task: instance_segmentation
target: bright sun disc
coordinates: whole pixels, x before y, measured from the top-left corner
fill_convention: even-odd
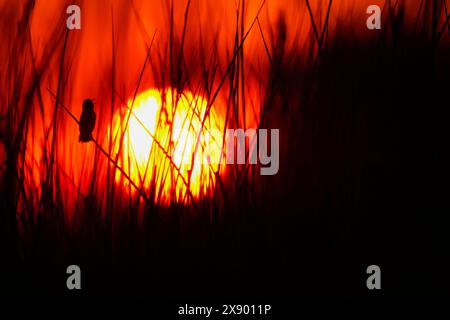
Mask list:
[[[196,198],[211,194],[219,167],[217,159],[221,158],[222,143],[223,121],[217,116],[212,107],[202,129],[202,121],[207,109],[207,101],[200,96],[184,91],[181,95],[174,90],[159,91],[155,89],[150,89],[137,96],[132,107],[132,100],[115,113],[113,125],[113,155],[119,155],[118,164],[133,181],[137,186],[142,186],[147,194],[151,194],[155,203],[166,204],[172,201],[185,203],[190,201],[192,197]],[[129,181],[117,170],[116,177],[116,182],[128,185]]]

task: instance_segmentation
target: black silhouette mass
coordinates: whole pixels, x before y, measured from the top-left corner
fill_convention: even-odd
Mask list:
[[[90,99],[86,99],[83,103],[83,110],[80,118],[79,129],[80,133],[79,138],[79,142],[88,142],[93,139],[92,137],[92,133],[94,129],[96,120],[96,115],[94,111],[94,102]]]

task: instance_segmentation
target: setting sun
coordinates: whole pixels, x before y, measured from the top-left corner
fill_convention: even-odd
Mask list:
[[[154,89],[150,89],[137,95],[133,105],[132,99],[128,100],[127,104],[117,111],[114,118],[113,135],[113,154],[119,155],[118,163],[137,186],[142,186],[146,192],[154,195],[155,202],[165,204],[171,201],[180,202],[189,202],[189,196],[196,198],[207,193],[214,186],[215,176],[219,169],[218,163],[210,160],[221,155],[222,137],[216,134],[223,132],[223,120],[218,117],[215,111],[211,109],[202,129],[202,121],[207,109],[207,102],[203,97],[187,92],[178,94],[176,90],[169,90],[161,91]],[[117,171],[116,182],[127,185],[128,181]],[[197,148],[197,138],[199,142]]]

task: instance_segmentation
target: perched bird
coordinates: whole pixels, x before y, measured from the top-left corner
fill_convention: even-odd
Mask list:
[[[79,138],[79,142],[88,142],[93,139],[92,134],[95,126],[96,120],[96,115],[94,111],[94,105],[93,100],[89,99],[85,99],[83,103],[83,110],[80,118],[79,129],[80,133]]]

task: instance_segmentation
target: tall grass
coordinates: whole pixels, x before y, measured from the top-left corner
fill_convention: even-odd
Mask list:
[[[0,52],[0,139],[1,243],[11,267],[31,264],[43,269],[75,263],[87,266],[97,275],[104,271],[148,272],[159,293],[169,296],[184,273],[191,275],[220,274],[225,294],[232,292],[226,281],[236,282],[228,274],[238,271],[250,277],[254,293],[269,294],[256,278],[275,268],[280,281],[293,281],[293,286],[305,283],[296,270],[304,259],[298,256],[288,264],[288,252],[299,248],[308,258],[315,257],[320,250],[334,250],[332,256],[353,254],[352,239],[368,239],[358,231],[371,217],[368,207],[368,171],[372,161],[384,169],[401,136],[396,130],[395,121],[402,121],[403,111],[396,108],[405,101],[413,105],[439,100],[449,82],[449,50],[450,29],[447,1],[383,1],[383,30],[371,32],[365,29],[365,7],[361,2],[349,1],[288,2],[279,8],[271,1],[240,1],[232,4],[219,2],[217,8],[225,8],[211,17],[223,17],[229,30],[207,16],[211,13],[198,1],[168,1],[160,4],[164,9],[156,27],[147,21],[149,7],[136,1],[128,6],[119,0],[98,15],[108,15],[101,23],[89,25],[97,5],[81,2],[84,25],[82,31],[65,30],[65,7],[59,4],[57,24],[45,25],[45,37],[39,30],[44,8],[36,1],[0,3],[0,28],[4,44]],[[153,147],[161,151],[170,163],[169,167],[157,166],[149,159],[145,173],[154,177],[148,188],[144,187],[145,176],[136,182],[129,176],[131,161],[121,159],[125,129],[112,136],[114,116],[119,108],[125,108],[124,129],[133,115],[134,101],[140,92],[151,86],[170,91],[176,103],[162,108],[174,117],[178,100],[188,91],[209,101],[200,123],[206,127],[212,108],[224,119],[224,128],[281,128],[280,173],[272,177],[260,177],[258,165],[234,165],[226,168],[226,175],[207,167],[205,174],[215,181],[205,194],[195,197],[190,191],[191,177],[183,175],[170,156],[173,146],[169,139],[155,142]],[[86,145],[77,144],[77,123],[84,94],[95,94],[98,121],[93,142]],[[174,186],[181,181],[187,191],[180,197],[174,194],[166,204],[158,184],[167,179]],[[100,281],[90,292],[107,292],[108,285]],[[108,58],[96,59],[96,47],[101,53],[108,52]],[[352,17],[349,5],[363,10]],[[369,149],[369,126],[375,136]],[[87,79],[91,69],[99,76],[95,79]],[[91,34],[108,35],[103,42]],[[295,10],[300,19],[294,19],[288,10]],[[204,147],[197,138],[196,151]],[[208,282],[201,285],[216,292]],[[90,91],[83,81],[97,88]],[[168,122],[168,137],[174,135]],[[269,288],[279,288],[275,280]]]

